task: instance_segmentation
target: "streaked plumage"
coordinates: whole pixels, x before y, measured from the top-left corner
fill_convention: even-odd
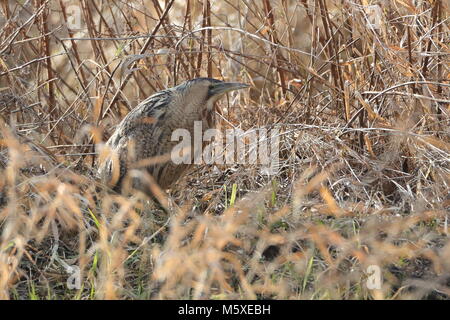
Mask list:
[[[141,103],[122,120],[106,144],[107,148],[111,149],[112,153],[117,155],[119,161],[114,161],[114,157],[108,157],[104,162],[100,164],[98,172],[104,183],[109,185],[118,191],[121,187],[131,165],[139,161],[169,154],[178,141],[171,141],[171,136],[173,131],[180,128],[187,129],[193,135],[194,121],[202,121],[202,130],[214,127],[214,103],[225,93],[230,91],[248,87],[248,85],[237,83],[229,83],[214,79],[206,78],[197,78],[183,83],[175,87],[155,93]],[[162,163],[153,164],[145,167],[162,189],[168,188],[186,172],[190,165],[186,164],[177,165],[169,160]],[[133,187],[141,189],[149,188],[140,182],[133,181]]]

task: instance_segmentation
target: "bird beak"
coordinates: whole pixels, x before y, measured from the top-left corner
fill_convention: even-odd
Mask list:
[[[211,87],[209,91],[211,96],[215,96],[223,94],[232,91],[247,88],[250,86],[248,84],[231,82],[221,82],[215,84]]]

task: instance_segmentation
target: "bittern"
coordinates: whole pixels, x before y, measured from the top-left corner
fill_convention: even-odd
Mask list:
[[[186,129],[194,138],[194,121],[201,121],[203,131],[215,127],[215,104],[221,96],[230,91],[247,88],[247,84],[223,81],[209,78],[196,78],[169,89],[158,92],[149,97],[127,114],[117,127],[112,135],[106,143],[107,149],[110,149],[110,154],[99,168],[98,172],[103,182],[117,191],[121,190],[124,180],[130,168],[136,168],[137,163],[144,163],[144,168],[152,177],[154,181],[163,189],[167,189],[182,176],[192,165],[193,161],[177,164],[171,160],[145,165],[145,159],[149,159],[170,154],[172,150],[179,142],[171,140],[172,132],[177,129]],[[136,180],[136,175],[134,175],[133,187],[141,190],[148,191],[148,186]]]

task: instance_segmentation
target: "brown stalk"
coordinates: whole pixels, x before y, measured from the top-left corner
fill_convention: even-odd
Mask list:
[[[47,81],[54,78],[52,67],[52,62],[50,56],[51,53],[49,36],[44,36],[41,43],[45,55],[49,58],[46,59]],[[55,90],[54,92],[55,87],[53,82],[48,82],[48,92],[49,104],[50,108],[56,108]],[[41,22],[42,30],[43,34],[49,34],[48,23],[48,12],[45,8],[41,16]],[[56,112],[51,112],[51,119],[56,119],[57,117]],[[44,0],[40,0],[40,5],[44,5]]]
[[[277,34],[275,24],[275,19],[273,14],[273,10],[269,0],[263,0],[265,14],[267,18],[267,25],[269,30],[270,38],[273,43],[280,44]],[[274,64],[278,74],[280,83],[282,90],[283,96],[287,95],[286,94],[286,77],[284,71],[281,69],[279,67],[284,59],[278,49],[275,49],[275,57]]]
[[[335,62],[330,64],[331,72],[335,86],[341,90],[341,97],[345,102],[344,90],[344,85],[339,64],[339,55],[337,51],[337,42],[335,38],[331,22],[330,21],[328,10],[326,4],[325,0],[317,0],[319,4],[322,21],[324,28],[326,39],[331,39],[327,48],[329,55],[330,59],[334,58]],[[345,118],[345,103],[343,105],[337,98],[338,109],[342,109]],[[349,119],[344,119],[348,121]]]
[[[73,40],[71,40],[71,44],[73,49],[74,56],[76,60],[78,66],[81,66],[81,61],[78,48],[77,42]],[[64,20],[65,23],[68,24],[67,16],[66,7],[63,1],[64,0],[59,0],[59,4],[61,8],[62,12],[62,16]],[[86,76],[83,68],[79,68],[81,80],[81,84],[82,83],[85,88],[87,84]],[[74,33],[74,32],[71,28],[67,27],[69,37],[73,39]]]
[[[162,25],[164,20],[171,8],[175,0],[170,0],[167,4],[165,9],[163,13],[158,22],[150,34],[148,38],[141,49],[139,54],[143,54],[152,43],[153,43],[154,37]],[[122,82],[120,86],[111,100],[102,116],[103,119],[106,114],[116,102],[118,97],[128,82],[131,76],[131,73],[129,73]],[[138,62],[133,62],[129,69],[134,69]]]

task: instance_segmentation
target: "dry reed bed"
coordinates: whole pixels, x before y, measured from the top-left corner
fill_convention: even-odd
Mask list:
[[[177,298],[199,299],[246,298],[305,299],[371,299],[448,298],[450,294],[449,187],[449,92],[449,7],[445,1],[327,1],[323,0],[203,1],[32,1],[9,1],[1,2],[0,63],[0,297],[4,299]],[[250,93],[233,96],[221,103],[221,128],[278,128],[281,142],[279,175],[264,176],[256,165],[200,166],[161,200],[169,205],[169,215],[149,203],[142,195],[122,196],[98,189],[92,174],[96,159],[95,144],[101,144],[128,110],[152,92],[197,76],[208,76],[252,83]],[[370,266],[379,266],[384,280],[380,289],[369,289],[366,284]],[[70,266],[80,268],[80,289],[69,289],[65,283],[71,277]]]

